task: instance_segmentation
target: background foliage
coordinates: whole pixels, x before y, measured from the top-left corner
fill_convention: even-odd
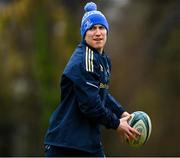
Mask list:
[[[76,46],[81,40],[79,31],[81,19],[84,13],[83,6],[88,1],[73,0],[69,1],[65,0],[0,0],[0,92],[0,156],[43,156],[43,140],[45,132],[48,126],[48,120],[51,114],[59,102],[60,94],[59,85],[62,72],[64,67]],[[99,8],[106,16],[110,25],[110,30],[106,50],[112,61],[112,69],[111,92],[129,112],[140,110],[146,111],[151,116],[153,128],[151,137],[148,143],[141,148],[137,149],[122,143],[115,131],[103,129],[103,135],[102,136],[105,150],[107,156],[180,156],[180,144],[179,140],[180,126],[179,117],[180,105],[180,54],[179,56],[180,48],[179,42],[180,36],[180,1],[176,0],[95,0]]]

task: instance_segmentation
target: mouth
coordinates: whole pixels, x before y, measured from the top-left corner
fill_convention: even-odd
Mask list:
[[[99,42],[103,40],[102,38],[95,38],[94,41]]]

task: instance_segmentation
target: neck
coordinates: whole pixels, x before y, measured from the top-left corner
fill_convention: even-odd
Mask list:
[[[103,53],[103,48],[99,49],[96,50],[101,54]]]

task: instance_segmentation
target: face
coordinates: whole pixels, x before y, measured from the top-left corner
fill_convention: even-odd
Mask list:
[[[97,49],[98,52],[102,53],[103,50],[107,39],[107,31],[104,26],[100,25],[95,25],[87,31],[85,36],[85,40],[87,43],[87,44],[96,49]]]

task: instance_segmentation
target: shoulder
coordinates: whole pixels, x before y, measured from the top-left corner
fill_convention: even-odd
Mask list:
[[[76,82],[78,81],[79,82],[81,77],[83,76],[86,78],[91,75],[99,77],[100,67],[99,69],[100,64],[98,64],[98,57],[96,52],[95,52],[87,46],[84,46],[86,47],[80,45],[76,48],[71,57],[69,60],[69,61],[64,70],[63,74],[72,80]]]
[[[88,72],[95,72],[99,64],[98,65],[99,61],[99,53],[97,53],[94,49],[83,43],[81,43],[76,49],[74,53],[74,58],[78,58],[78,61],[76,61],[76,64],[80,64],[83,69]]]
[[[97,71],[96,70],[99,64],[97,63],[99,63],[98,56],[97,52],[96,52],[92,49],[90,47],[86,46],[85,48],[85,52],[83,58],[84,61],[83,64],[86,70],[86,71],[91,72]]]
[[[74,51],[67,64],[65,68],[66,73],[68,71],[72,71],[76,69],[76,70],[79,69],[83,69],[88,72],[92,72],[97,71],[96,69],[98,68],[96,68],[98,65],[98,56],[96,52],[92,49],[86,45],[84,44],[79,44]]]
[[[75,49],[72,54],[66,66],[67,67],[69,67],[77,65],[80,63],[81,63],[81,62],[83,58],[84,50],[84,48],[80,43]]]

